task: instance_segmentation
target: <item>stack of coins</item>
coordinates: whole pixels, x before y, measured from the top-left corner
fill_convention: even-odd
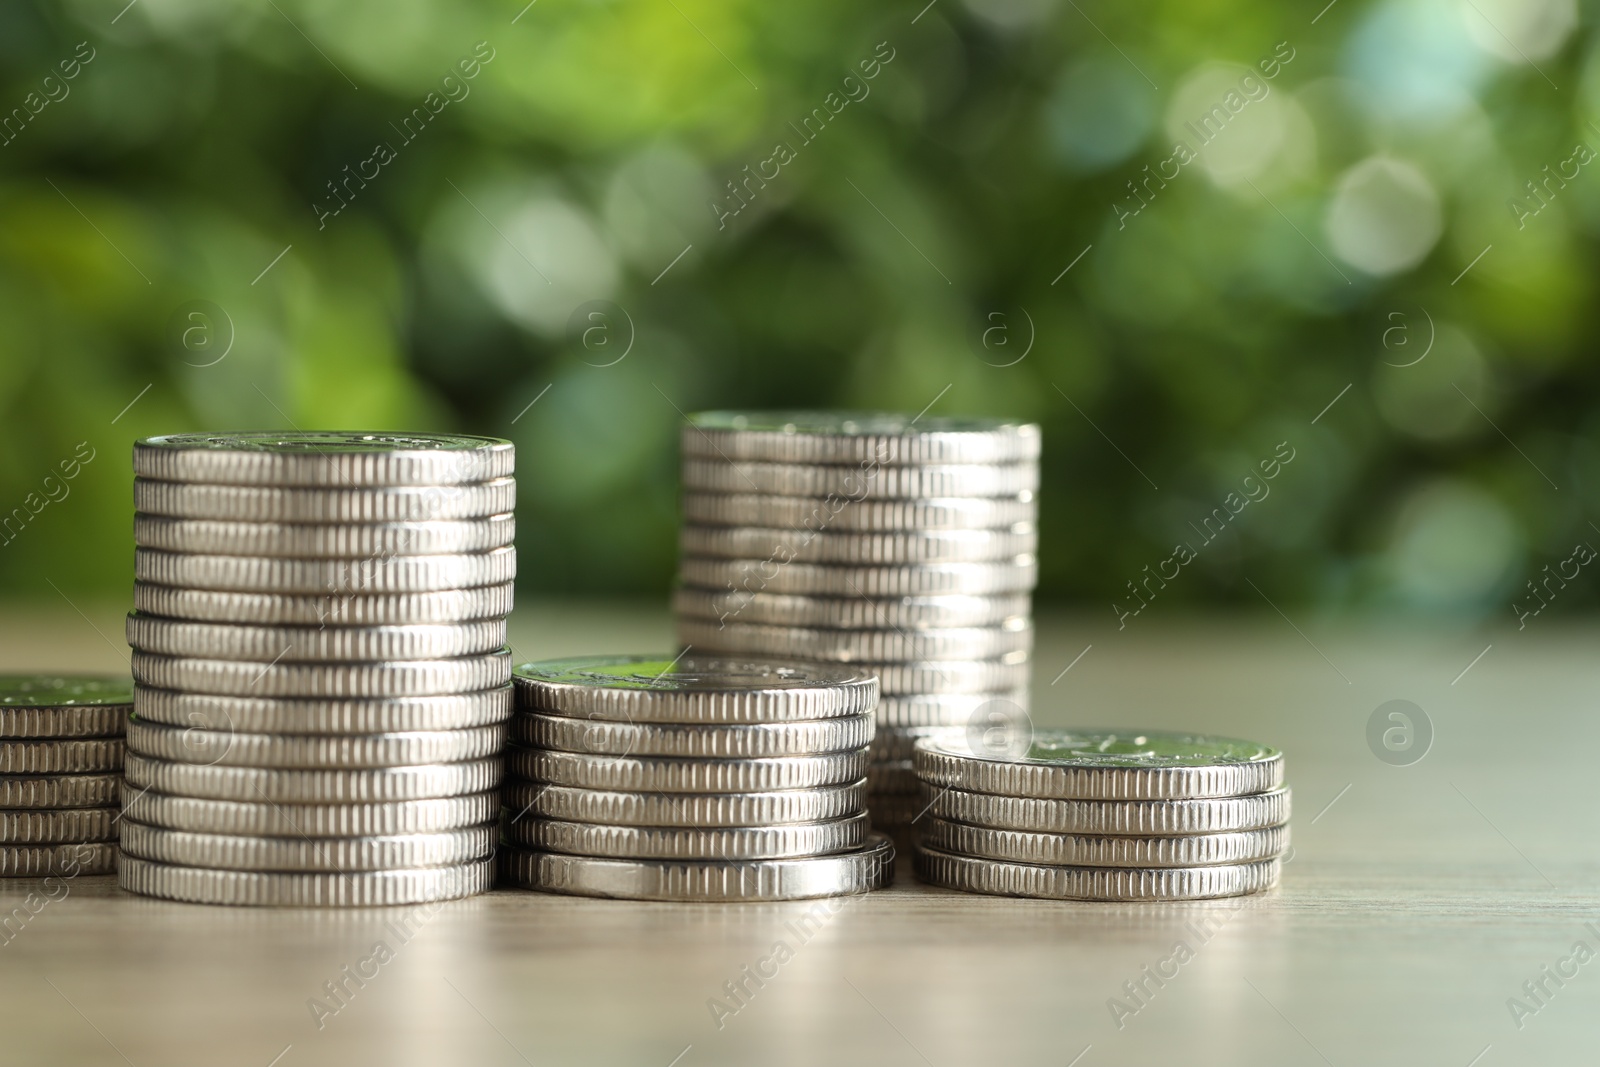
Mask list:
[[[1282,855],[1288,846],[1289,790],[1283,786],[1283,757],[1280,751],[1248,741],[1151,732],[1103,731],[1041,731],[1031,739],[1015,738],[1016,752],[989,750],[984,737],[951,730],[916,742],[914,760],[928,814],[917,821],[916,871],[925,882],[970,892],[1045,898],[1099,900],[1179,900],[1231,896],[1261,891],[1278,884]]]
[[[1036,502],[1040,437],[1038,426],[1000,420],[802,412],[711,412],[692,415],[682,434],[684,492],[680,584],[674,599],[679,642],[697,653],[756,655],[858,665],[879,674],[881,688],[869,789],[873,823],[884,828],[906,825],[917,812],[911,743],[930,728],[967,723],[977,717],[1026,718],[1032,637],[1030,594],[1036,580]]]
[[[136,690],[129,738],[119,883],[137,893],[206,903],[340,906],[414,903],[466,896],[490,887],[503,749],[511,707],[509,651],[503,647],[514,579],[512,445],[479,437],[312,432],[169,436],[135,445],[136,610],[126,623]]]
[[[124,730],[133,702],[133,686],[127,679],[44,676],[0,676],[0,877],[105,874],[116,870],[117,805],[124,758]]]
[[[894,851],[887,838],[870,832],[865,807],[865,776],[877,683],[866,672],[703,657],[668,658],[598,657],[523,665],[514,674],[518,708],[510,751],[502,870],[507,882],[526,888],[598,897],[692,901],[788,900],[866,892],[892,880]]]

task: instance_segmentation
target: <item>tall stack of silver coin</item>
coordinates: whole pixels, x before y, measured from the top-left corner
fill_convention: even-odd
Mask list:
[[[1037,580],[1037,504],[1039,427],[1001,420],[783,411],[774,412],[708,412],[691,416],[681,435],[683,499],[680,582],[674,597],[678,640],[696,653],[760,655],[861,666],[879,675],[882,692],[869,774],[869,804],[875,826],[904,826],[918,813],[911,743],[932,728],[968,723],[998,702],[1008,719],[1026,715],[1032,641],[1030,594]]]
[[[509,759],[502,875],[513,885],[552,892],[616,898],[697,901],[786,900],[859,893],[886,886],[892,878],[894,851],[887,837],[870,833],[865,809],[866,771],[877,682],[864,671],[713,657],[595,657],[522,665],[513,676],[519,702]]]
[[[509,442],[475,437],[310,432],[169,436],[135,445],[136,610],[126,622],[136,691],[129,730],[119,880],[124,888],[154,896],[209,903],[332,906],[413,903],[467,896],[491,885],[503,748],[511,707],[509,651],[503,647],[515,573],[513,450]]]
[[[1290,791],[1283,785],[1283,754],[1274,748],[1235,739],[1125,730],[949,731],[916,742],[914,760],[926,813],[916,821],[916,870],[922,881],[967,892],[1058,899],[1113,900],[1180,900],[1242,895],[1276,886],[1289,840]]]
[[[0,676],[0,877],[108,874],[116,867],[117,807],[124,757],[124,731],[134,694],[127,679],[44,676]]]

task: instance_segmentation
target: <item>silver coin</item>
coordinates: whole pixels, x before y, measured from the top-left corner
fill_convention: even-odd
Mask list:
[[[877,728],[870,748],[871,758],[874,764],[895,762],[910,765],[915,742],[920,738],[932,736],[942,731],[968,725],[964,723],[954,727],[945,725],[925,726],[887,726]]]
[[[507,477],[466,485],[343,489],[266,487],[158,481],[135,478],[133,503],[137,512],[181,518],[255,522],[302,523],[366,523],[440,521],[485,518],[513,511],[515,504],[515,481]]]
[[[116,809],[111,807],[43,810],[0,810],[0,844],[27,844],[112,841],[116,839]]]
[[[1132,837],[1048,834],[977,827],[927,817],[918,823],[919,844],[951,854],[1021,863],[1057,866],[1171,868],[1254,862],[1280,856],[1289,846],[1289,828],[1285,826],[1238,832],[1177,837]]]
[[[681,480],[685,490],[818,497],[834,494],[851,499],[905,499],[951,497],[1012,497],[1039,489],[1039,469],[1037,463],[942,465],[899,467],[863,464],[827,466],[689,458],[683,460]]]
[[[1014,797],[1123,800],[1228,797],[1260,793],[1277,788],[1283,781],[1283,753],[1270,747],[1234,739],[1127,729],[1034,730],[1028,752],[1012,758],[973,752],[965,733],[946,733],[919,742],[913,756],[919,776],[932,785]]]
[[[304,804],[229,801],[177,796],[146,790],[131,791],[122,804],[125,817],[148,825],[199,833],[302,838],[345,838],[440,832],[478,826],[498,819],[501,794],[496,790],[454,797],[372,803]]]
[[[502,850],[502,873],[510,884],[548,892],[619,899],[712,902],[791,900],[862,893],[888,886],[894,878],[894,847],[882,834],[871,834],[864,848],[831,856],[743,861],[656,860],[600,858],[510,849]]]
[[[69,878],[85,875],[109,874],[117,870],[118,850],[114,842],[0,845],[0,877],[26,877],[57,876]]]
[[[499,755],[508,733],[504,724],[457,730],[386,733],[366,735],[288,735],[212,730],[135,720],[129,724],[128,750],[149,757],[196,764],[284,769],[356,769],[455,763]]]
[[[515,548],[507,547],[474,554],[387,557],[356,560],[304,559],[217,555],[193,555],[138,548],[135,552],[135,579],[161,585],[214,590],[298,594],[374,594],[422,592],[502,584],[515,578],[516,568]]]
[[[874,727],[870,714],[809,721],[735,725],[624,723],[525,712],[514,717],[511,730],[513,740],[537,748],[569,752],[613,755],[728,759],[821,754],[860,750],[873,739]]]
[[[1004,593],[990,597],[879,597],[806,597],[797,593],[730,593],[681,585],[672,591],[672,610],[679,618],[719,622],[749,622],[760,625],[797,625],[822,630],[896,630],[951,629],[1022,623],[1029,617],[1030,597],[1025,593]]]
[[[512,693],[509,684],[497,688],[461,694],[420,697],[393,697],[371,700],[330,698],[310,699],[243,697],[189,693],[141,686],[136,688],[134,709],[139,718],[183,727],[253,733],[339,735],[458,730],[487,726],[508,721],[512,714]]]
[[[1026,714],[1030,705],[1028,692],[1023,689],[1001,692],[977,693],[959,693],[939,692],[895,695],[882,698],[873,713],[879,729],[905,727],[944,726],[967,726],[991,710],[1010,718]]]
[[[134,606],[140,613],[189,620],[259,625],[390,625],[443,624],[502,617],[510,613],[514,598],[514,582],[475,588],[396,594],[337,594],[309,595],[233,592],[186,589],[135,581]]]
[[[0,775],[79,774],[119,770],[123,764],[125,746],[122,737],[107,738],[31,740],[14,740],[0,741]]]
[[[752,860],[824,855],[858,849],[866,842],[869,826],[866,814],[824,822],[751,827],[703,828],[628,827],[547,820],[525,819],[506,824],[505,840],[524,849],[589,856],[640,859],[700,860]]]
[[[866,771],[868,760],[865,748],[849,753],[745,759],[699,759],[597,755],[514,747],[507,749],[507,771],[535,782],[612,791],[650,791],[674,793],[751,793],[845,784],[859,780]]]
[[[92,808],[116,805],[120,796],[122,777],[120,766],[115,773],[32,776],[0,775],[0,809],[30,809]]]
[[[276,627],[184,621],[133,613],[127,617],[125,632],[129,646],[148,652],[172,655],[271,662],[332,662],[439,659],[493,651],[506,645],[506,622],[500,619],[451,624],[372,627]]]
[[[677,657],[623,656],[584,657],[519,665],[513,672],[519,707],[561,715],[629,722],[729,724],[804,721],[869,713],[877,701],[878,687],[872,675],[851,667],[685,654]]]
[[[135,650],[131,660],[134,680],[152,687],[223,695],[313,697],[372,697],[445,695],[497,688],[509,681],[511,668],[509,651],[437,660],[326,664],[266,663],[165,656]]]
[[[389,559],[393,557],[481,552],[512,545],[515,531],[514,515],[508,513],[474,520],[379,523],[294,524],[184,519],[140,514],[135,516],[135,544],[141,547],[181,553],[268,557]]]
[[[121,734],[132,703],[132,681],[125,677],[38,675],[0,675],[0,739],[109,737]]]
[[[128,787],[184,796],[253,802],[310,804],[375,802],[450,797],[482,792],[498,785],[503,763],[498,757],[460,763],[374,769],[338,770],[289,770],[191,764],[155,759],[130,753],[125,770]]]
[[[1000,463],[1037,460],[1041,445],[1039,425],[1006,420],[962,417],[910,416],[896,412],[774,411],[713,411],[693,413],[681,432],[682,454],[713,458],[758,460],[797,463],[850,463],[871,462],[889,464]]]
[[[514,467],[514,445],[498,438],[422,433],[401,434],[335,431],[271,431],[223,434],[178,434],[147,438],[134,443],[133,469],[137,476],[174,481],[273,486],[333,486],[337,487],[463,484],[510,475]]]
[[[1026,593],[991,596],[965,596],[961,595],[870,599],[859,597],[823,597],[766,593],[729,593],[680,586],[673,591],[672,610],[680,618],[837,630],[955,628],[1001,625],[1029,617],[1031,599]]]
[[[946,820],[994,828],[1049,833],[1072,833],[1123,836],[1179,836],[1260,829],[1284,824],[1289,820],[1291,792],[1286,788],[1249,796],[1182,800],[1073,800],[1009,797],[922,785],[921,796],[929,814]]]
[[[442,832],[370,837],[312,839],[196,833],[149,826],[127,819],[122,820],[120,846],[124,855],[161,863],[226,870],[277,872],[363,872],[459,865],[492,856],[498,829],[493,824]]]
[[[868,766],[867,777],[869,799],[882,795],[918,795],[920,783],[909,761],[874,761]]]
[[[1003,561],[1038,550],[1038,536],[1034,529],[919,531],[880,533],[817,531],[773,528],[684,525],[680,530],[680,551],[686,556],[737,559],[774,559],[780,562],[798,561],[880,566],[922,563]]]
[[[718,621],[678,618],[675,631],[681,646],[752,655],[787,655],[807,660],[847,663],[953,659],[978,660],[1029,652],[1033,644],[1033,626],[1025,619],[1015,619],[1003,625],[967,628],[834,630],[758,624],[735,620]]]
[[[748,492],[714,493],[687,491],[681,496],[684,521],[703,525],[769,527],[801,530],[906,531],[947,530],[1005,530],[1037,521],[1038,505],[1032,492],[1008,497],[959,497],[894,500],[858,500],[838,494],[815,497],[765,495]]]
[[[1029,555],[1011,561],[995,563],[957,563],[870,567],[800,563],[782,563],[774,559],[727,560],[686,557],[679,561],[679,579],[684,585],[734,594],[772,593],[865,598],[945,595],[950,594],[983,596],[1029,592],[1037,582],[1037,561]]]
[[[0,706],[0,739],[21,740],[104,738],[121,735],[131,707],[110,705],[55,708]]]
[[[914,864],[918,879],[932,884],[971,893],[1053,899],[1112,901],[1192,900],[1241,895],[1263,891],[1278,884],[1282,864],[1276,859],[1253,863],[1181,868],[1136,868],[1045,866],[959,856],[920,847],[914,852]]]
[[[257,906],[311,907],[372,907],[459,899],[486,891],[494,880],[493,858],[455,866],[348,873],[297,873],[230,871],[162,864],[124,855],[117,872],[119,887],[142,895],[196,903]]]
[[[934,660],[894,663],[864,661],[853,664],[878,675],[881,691],[887,696],[931,692],[983,693],[1027,687],[1031,674],[1031,666],[1026,653],[1012,653],[1003,658],[983,660]]]
[[[505,811],[513,822],[530,815],[542,818],[624,826],[705,828],[742,827],[826,821],[854,816],[865,809],[865,778],[846,785],[759,793],[737,794],[679,794],[608,791],[512,781],[505,790]]]

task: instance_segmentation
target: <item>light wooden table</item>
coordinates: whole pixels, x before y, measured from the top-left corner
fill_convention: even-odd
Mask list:
[[[1600,1059],[1600,961],[1575,962],[1576,941],[1600,953],[1600,835],[1595,797],[1600,671],[1595,630],[1549,620],[1520,632],[1426,632],[1410,626],[1329,626],[1290,610],[1304,637],[1282,619],[1133,620],[1124,632],[1098,616],[1042,623],[1035,718],[1043,724],[1139,723],[1246,736],[1284,747],[1295,792],[1294,853],[1279,891],[1241,901],[1165,906],[1056,903],[969,896],[919,887],[903,868],[895,889],[848,902],[803,945],[788,926],[811,905],[681,906],[611,902],[502,891],[414,916],[414,933],[397,934],[397,911],[338,913],[197,907],[135,898],[103,879],[81,878],[0,947],[0,1061],[22,1063],[173,1065],[364,1064],[888,1065],[1325,1064],[1591,1064]],[[0,668],[116,669],[123,664],[118,608],[14,605],[0,616]],[[666,613],[551,604],[523,606],[512,632],[521,658],[667,647]],[[1385,765],[1367,747],[1366,722],[1377,705],[1401,697],[1422,706],[1437,732],[1430,754],[1410,767]],[[783,938],[795,956],[718,1029],[707,1003]],[[1194,956],[1118,1025],[1107,1002],[1163,958],[1182,940]],[[395,954],[338,1006],[323,989],[382,942]],[[1522,988],[1547,966],[1577,972],[1534,1002]],[[10,882],[0,892],[8,912],[30,887]],[[1538,1009],[1514,1021],[1508,997]],[[340,1007],[317,1022],[308,1000]]]

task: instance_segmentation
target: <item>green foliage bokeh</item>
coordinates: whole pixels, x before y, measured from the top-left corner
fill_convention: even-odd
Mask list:
[[[1510,617],[1528,582],[1600,533],[1594,524],[1594,256],[1600,186],[1576,147],[1600,144],[1589,103],[1600,91],[1593,34],[1564,0],[1458,6],[1439,0],[1344,1],[1318,12],[1241,0],[1143,5],[991,0],[898,6],[642,0],[572,3],[79,0],[0,7],[0,111],[13,116],[0,145],[0,513],[24,507],[29,521],[0,544],[0,591],[118,594],[131,580],[129,443],[155,432],[276,427],[464,430],[517,441],[521,583],[526,590],[658,595],[670,584],[675,554],[676,434],[684,412],[711,407],[847,407],[1018,416],[1045,427],[1041,598],[1132,603],[1129,587],[1187,540],[1200,551],[1158,595],[1167,603],[1274,600]],[[1296,459],[1211,542],[1196,531],[1283,442]],[[1192,163],[1171,163],[1183,127],[1247,76],[1250,93]],[[68,481],[60,475],[83,441],[94,456]],[[1562,604],[1594,601],[1577,578]],[[1475,17],[1520,51],[1509,56]]]

